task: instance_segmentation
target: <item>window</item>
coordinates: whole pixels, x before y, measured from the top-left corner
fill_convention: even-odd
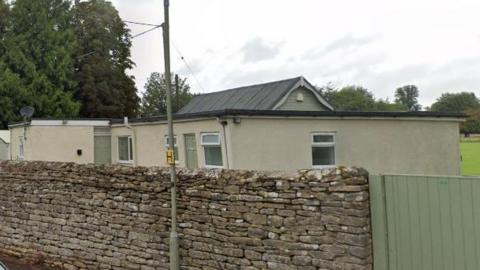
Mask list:
[[[24,138],[25,137],[21,136],[19,138],[19,144],[18,155],[18,159],[23,160],[24,160]]]
[[[222,153],[221,145],[220,140],[220,135],[217,133],[205,133],[201,135],[201,143],[204,149],[205,165],[206,167],[219,168],[223,166]]]
[[[178,163],[179,161],[178,151],[177,142],[177,138],[175,134],[174,137],[174,149],[175,163]],[[169,137],[167,134],[165,137],[165,149],[168,150],[169,148]]]
[[[314,168],[322,168],[335,166],[335,134],[331,133],[316,133],[312,135],[312,164]]]
[[[119,162],[122,163],[132,163],[133,161],[133,140],[131,136],[124,136],[122,137],[118,137],[118,148]]]

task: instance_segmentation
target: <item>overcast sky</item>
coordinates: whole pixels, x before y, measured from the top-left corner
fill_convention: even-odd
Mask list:
[[[407,84],[416,84],[420,90],[420,102],[428,106],[443,92],[471,91],[480,94],[480,0],[334,0],[171,0],[172,71],[187,77],[194,92],[211,92],[239,86],[289,78],[303,75],[313,84],[320,86],[332,82],[337,86],[354,84],[364,86],[374,93],[376,97],[393,99],[393,93],[397,87]],[[135,76],[138,89],[143,93],[145,81],[151,72],[164,70],[161,30],[156,30],[133,40],[132,57],[137,67],[130,73]],[[112,0],[123,19],[160,24],[163,20],[163,0]],[[198,81],[192,75],[180,58],[175,47],[181,52],[192,69]],[[146,29],[142,26],[130,26],[133,35]]]

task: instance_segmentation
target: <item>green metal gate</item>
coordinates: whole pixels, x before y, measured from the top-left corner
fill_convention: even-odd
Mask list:
[[[370,185],[374,257],[374,270],[451,270],[455,269],[468,270],[480,270],[480,178],[465,177],[381,175],[370,177]]]

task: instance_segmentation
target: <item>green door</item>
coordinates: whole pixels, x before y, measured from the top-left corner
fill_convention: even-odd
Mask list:
[[[193,169],[198,168],[197,155],[197,150],[196,139],[195,134],[186,134],[184,135],[185,141],[186,161],[186,167],[190,169]]]
[[[94,136],[94,160],[95,164],[111,164],[111,136]]]

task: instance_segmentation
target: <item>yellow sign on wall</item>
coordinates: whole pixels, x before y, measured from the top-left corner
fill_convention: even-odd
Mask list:
[[[174,151],[170,149],[169,150],[168,149],[166,153],[167,155],[167,164],[170,165],[174,165],[175,163],[175,158]]]

